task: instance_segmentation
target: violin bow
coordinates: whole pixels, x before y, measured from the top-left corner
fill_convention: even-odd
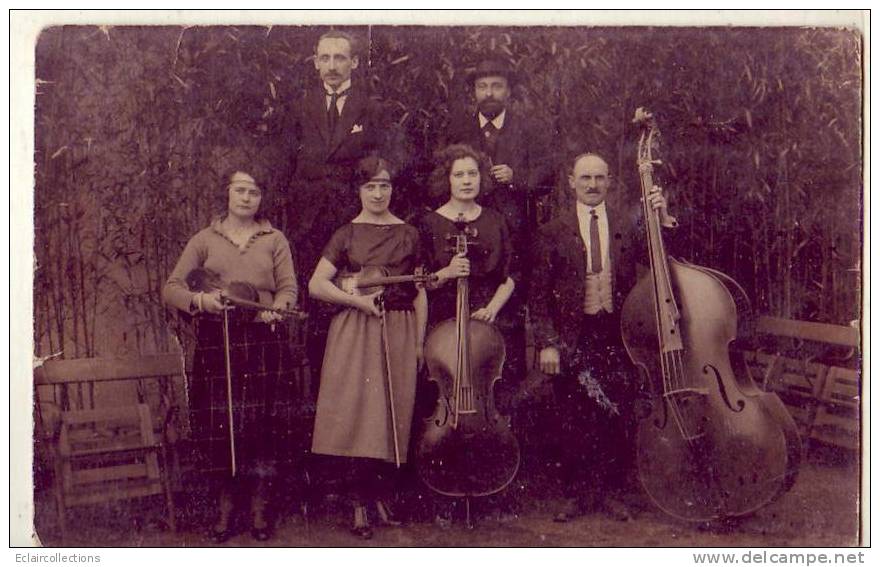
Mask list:
[[[229,427],[231,467],[232,476],[235,477],[237,472],[235,450],[233,409],[232,404],[232,377],[230,351],[228,310],[223,309],[223,329],[224,345],[225,363],[227,387],[227,404]]]
[[[386,313],[381,294],[378,298],[381,314],[381,319],[383,350],[386,368],[386,379],[389,402],[390,414],[396,466],[400,468],[401,464],[400,451],[397,424],[395,404],[389,348]]]

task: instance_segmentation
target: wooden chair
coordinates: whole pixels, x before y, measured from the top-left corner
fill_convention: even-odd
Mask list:
[[[805,440],[814,440],[851,449],[858,449],[860,445],[860,370],[856,354],[860,346],[859,328],[770,317],[759,317],[756,330],[760,346],[746,353],[746,360],[757,381],[767,390],[777,393],[789,409]]]
[[[182,374],[182,359],[179,353],[120,359],[84,359],[48,361],[35,370],[35,382],[39,391],[49,387],[62,390],[61,403],[37,399],[41,405],[57,406],[52,414],[56,416],[51,425],[53,442],[54,472],[53,490],[63,541],[67,535],[67,509],[71,507],[160,495],[164,496],[168,527],[176,532],[172,474],[177,461],[174,447],[177,436],[172,423],[174,408],[171,379]],[[67,391],[88,384],[90,391],[96,384],[136,380],[140,386],[146,380],[157,380],[165,392],[157,403],[158,420],[138,387],[137,402],[105,407],[95,407],[94,396],[78,397]]]

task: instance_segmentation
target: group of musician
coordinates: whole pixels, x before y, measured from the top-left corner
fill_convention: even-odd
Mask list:
[[[289,240],[265,218],[268,187],[247,165],[237,166],[221,180],[227,209],[188,242],[163,291],[164,301],[196,320],[197,342],[189,393],[191,436],[200,444],[211,468],[225,472],[210,536],[219,543],[234,535],[237,499],[247,499],[253,538],[265,542],[273,533],[266,505],[284,435],[275,435],[286,401],[277,377],[290,360],[284,313],[301,302],[297,291],[308,281],[309,365],[321,372],[311,451],[341,460],[353,514],[351,532],[359,538],[371,538],[373,526],[397,524],[392,508],[394,468],[412,461],[426,339],[438,324],[457,315],[457,279],[468,278],[470,317],[497,327],[504,339],[507,354],[502,381],[508,400],[526,372],[526,312],[533,329],[538,365],[552,380],[558,420],[549,436],[564,439],[558,470],[567,499],[552,519],[561,523],[587,512],[601,512],[622,521],[633,513],[619,496],[632,488],[634,424],[644,392],[620,341],[620,305],[635,282],[635,265],[645,256],[636,208],[614,209],[605,200],[612,183],[605,157],[583,152],[566,165],[574,204],[539,227],[531,205],[538,194],[552,187],[555,169],[540,128],[513,112],[508,104],[516,74],[500,60],[483,61],[468,78],[478,110],[453,121],[436,152],[429,192],[440,206],[423,214],[397,215],[394,201],[400,152],[378,105],[351,76],[359,63],[357,40],[346,32],[329,31],[317,39],[314,62],[323,86],[304,97],[290,122],[296,164],[295,187],[288,197]],[[425,284],[403,283],[364,293],[349,293],[338,286],[339,276],[361,273],[368,267],[382,267],[384,276],[406,276],[422,268],[430,275]],[[223,281],[245,283],[265,309],[250,311],[229,304],[229,289],[202,290],[187,276],[202,267]],[[664,227],[676,226],[657,187],[649,198]],[[468,230],[474,245],[465,257],[450,248],[450,236]]]

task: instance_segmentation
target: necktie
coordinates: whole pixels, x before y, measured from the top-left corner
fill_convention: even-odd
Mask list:
[[[591,273],[600,273],[602,270],[602,253],[600,241],[598,217],[594,209],[591,212],[589,228],[591,256]]]
[[[337,103],[340,98],[348,95],[348,88],[345,91],[328,93],[330,100],[328,108],[328,122],[329,130],[332,135],[340,116]]]
[[[496,157],[496,150],[499,131],[497,127],[489,120],[483,128],[483,134],[485,142],[484,147],[487,153],[494,163]]]

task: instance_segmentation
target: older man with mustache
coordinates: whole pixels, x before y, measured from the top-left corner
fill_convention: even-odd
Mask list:
[[[553,520],[563,523],[585,512],[603,512],[618,520],[627,520],[632,513],[623,503],[633,467],[634,402],[640,391],[635,372],[621,343],[620,312],[624,300],[636,281],[636,263],[646,263],[647,253],[638,216],[612,206],[605,201],[612,183],[607,162],[599,155],[587,153],[577,156],[570,167],[568,181],[576,202],[573,207],[542,227],[537,238],[530,303],[541,370],[552,377],[557,406],[556,436],[561,450],[558,469],[566,500]],[[666,200],[656,186],[650,195],[651,206],[658,210],[663,227],[674,227],[678,222],[668,214]]]

